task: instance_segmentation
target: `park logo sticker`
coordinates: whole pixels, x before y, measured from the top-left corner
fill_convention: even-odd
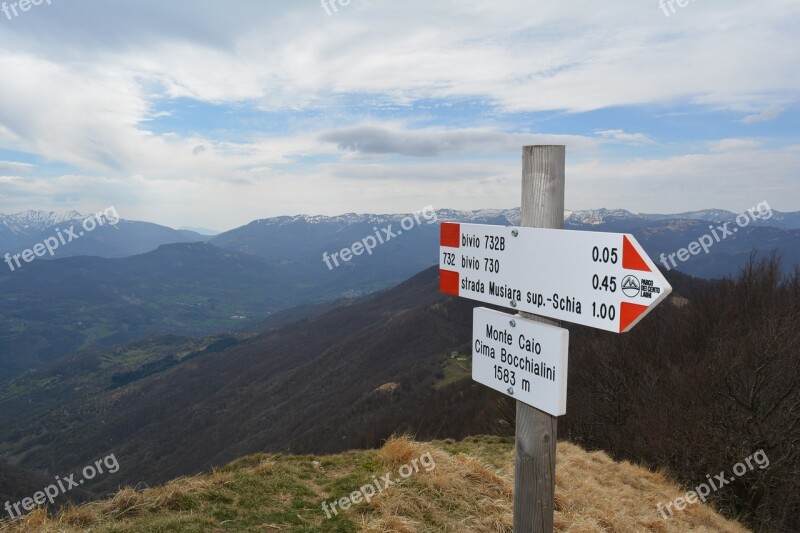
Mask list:
[[[632,298],[638,296],[640,291],[640,286],[639,281],[634,275],[628,275],[623,278],[621,286],[622,292],[628,297]]]

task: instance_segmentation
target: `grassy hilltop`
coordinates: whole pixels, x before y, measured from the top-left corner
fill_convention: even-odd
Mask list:
[[[67,509],[51,518],[42,511],[35,511],[18,522],[0,522],[0,533],[35,532],[221,532],[225,531],[352,532],[433,532],[438,531],[511,532],[513,518],[513,438],[477,437],[458,442],[450,441],[421,443],[405,438],[390,439],[380,450],[353,451],[331,456],[291,456],[264,454],[245,457],[209,474],[174,480],[162,486],[138,491],[127,487],[106,500]],[[570,443],[560,442],[558,452],[555,529],[564,532],[639,531],[679,532],[748,531],[737,523],[725,519],[699,502],[665,521],[655,506],[681,496],[685,491],[662,475],[627,463],[617,463],[601,452],[589,453]],[[327,518],[321,503],[337,500],[391,473],[391,480],[400,480],[400,469],[428,453],[427,469],[421,467],[404,480],[378,492],[369,503],[362,501]]]

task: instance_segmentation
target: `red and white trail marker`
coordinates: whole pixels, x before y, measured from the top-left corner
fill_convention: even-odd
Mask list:
[[[628,331],[671,292],[672,288],[633,236],[626,234],[472,224],[442,223],[440,246],[440,288],[443,292],[542,316],[620,333]]]

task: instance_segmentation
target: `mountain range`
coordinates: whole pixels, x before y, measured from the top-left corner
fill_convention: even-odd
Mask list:
[[[204,335],[251,326],[277,311],[365,295],[392,286],[437,262],[439,233],[438,222],[445,220],[503,225],[519,223],[519,209],[498,210],[487,209],[474,211],[441,210],[424,216],[349,214],[334,217],[314,216],[287,216],[259,220],[210,238],[144,222],[120,220],[114,225],[107,224],[56,250],[60,260],[34,261],[13,271],[0,265],[0,366],[0,380],[84,349],[132,341],[151,334]],[[660,253],[672,254],[709,232],[709,221],[718,224],[736,218],[732,212],[713,210],[682,214],[683,218],[660,215],[634,215],[624,210],[602,210],[565,212],[565,229],[632,232],[661,267]],[[770,219],[756,221],[713,246],[709,253],[692,257],[676,269],[695,276],[713,278],[734,274],[756,249],[761,256],[778,250],[787,269],[800,263],[800,229],[795,229],[798,213],[774,213]],[[30,212],[1,218],[2,235],[23,247],[45,238],[62,225],[82,220],[83,215]],[[324,254],[330,255],[369,237],[384,235],[384,227],[396,235],[373,249],[337,266],[324,262]],[[406,217],[406,232],[400,226]]]
[[[112,217],[111,222],[85,232],[76,239],[58,247],[52,257],[59,258],[81,256],[92,256],[108,258],[119,258],[149,252],[165,244],[197,242],[208,238],[194,231],[176,230],[153,223],[127,220]],[[0,214],[0,252],[13,255],[44,241],[49,237],[57,236],[59,231],[73,226],[77,235],[82,222],[90,217],[74,211],[61,215],[52,212],[38,211],[28,211],[11,215]],[[41,259],[50,259],[50,255],[46,254]]]
[[[367,229],[361,238],[371,233],[371,227],[381,227],[394,222],[396,228],[407,214],[385,215],[349,213],[337,216],[282,216],[256,220],[244,226],[221,233],[213,230],[183,227],[177,230],[153,223],[120,219],[118,224],[96,228],[69,245],[56,250],[56,257],[87,255],[109,258],[125,257],[151,251],[164,244],[208,241],[225,248],[236,248],[240,251],[268,257],[273,256],[279,251],[292,252],[292,248],[313,243],[344,230]],[[8,215],[0,214],[0,250],[15,252],[33,245],[56,233],[56,229],[67,224],[78,224],[89,216],[73,211],[63,214],[34,210]],[[565,211],[565,226],[574,229],[589,229],[593,227],[628,223],[637,226],[670,221],[704,221],[718,223],[734,223],[738,214],[726,210],[712,209],[673,214],[634,214],[624,209],[604,209]],[[436,220],[492,224],[519,224],[520,208],[466,211],[443,209],[436,211]],[[787,230],[800,229],[800,212],[782,212],[771,210],[768,219],[749,219],[752,227],[770,227]],[[305,237],[281,230],[296,228],[303,224],[320,231],[320,234],[308,234],[311,243],[290,240]],[[248,239],[260,229],[270,237],[281,240],[280,246]],[[424,227],[430,221],[423,218],[420,225]],[[358,236],[353,230],[353,239]]]

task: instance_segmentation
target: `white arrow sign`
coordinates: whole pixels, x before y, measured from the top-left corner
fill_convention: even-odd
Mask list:
[[[441,223],[440,288],[443,292],[538,315],[615,332],[627,332],[671,292],[672,288],[632,235],[625,234],[471,224]]]

